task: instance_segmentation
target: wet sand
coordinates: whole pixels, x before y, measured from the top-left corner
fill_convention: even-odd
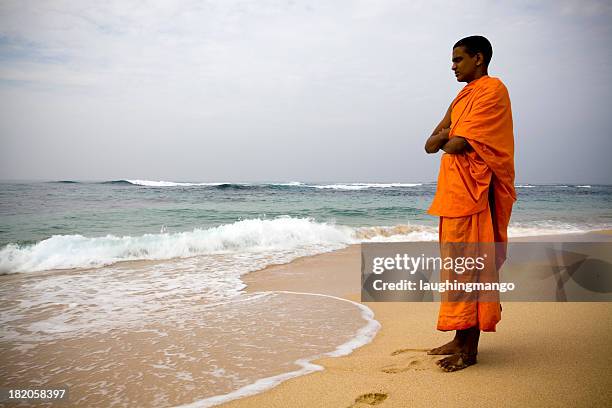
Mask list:
[[[53,388],[68,387],[68,406],[89,407],[125,406],[136,407],[162,407],[175,406],[225,394],[267,378],[259,388],[321,368],[311,366],[307,361],[325,354],[345,355],[364,343],[354,344],[355,334],[367,323],[362,316],[370,309],[344,299],[300,294],[271,292],[222,296],[207,296],[205,281],[210,275],[202,274],[198,266],[208,262],[202,257],[152,262],[125,262],[106,268],[87,270],[58,270],[41,273],[0,275],[0,387],[23,389],[41,387]],[[50,402],[34,404],[22,402],[20,406],[52,406]],[[226,287],[235,288],[234,276],[230,276]]]
[[[532,406],[543,407],[566,406],[579,407],[610,406],[612,402],[612,356],[609,351],[612,334],[612,303],[506,302],[496,333],[482,333],[478,364],[456,373],[444,373],[435,364],[439,356],[428,356],[425,351],[452,339],[452,333],[435,331],[438,303],[367,302],[382,327],[372,342],[343,357],[319,359],[312,362],[323,366],[325,370],[288,380],[263,393],[227,402],[223,407],[432,407],[466,406],[475,407],[505,406],[516,407]],[[360,245],[355,245],[336,252],[298,259],[286,265],[274,266],[243,276],[248,292],[283,290],[331,294],[355,301],[360,301]],[[557,241],[570,240],[568,235],[551,237],[521,238],[513,241]],[[575,240],[610,239],[610,231],[597,234],[572,236]]]

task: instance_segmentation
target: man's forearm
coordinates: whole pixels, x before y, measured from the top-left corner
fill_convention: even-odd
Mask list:
[[[451,154],[459,154],[467,151],[471,151],[472,149],[466,139],[460,136],[456,136],[449,139],[441,148],[444,152]]]
[[[428,139],[425,144],[425,151],[430,154],[438,152],[443,145],[448,141],[448,133],[450,129],[451,123],[452,103],[447,110],[445,115],[443,118],[433,131],[431,135]]]
[[[426,142],[425,147],[426,152],[432,154],[430,153],[435,153],[439,151],[449,140],[444,132],[438,132],[438,133],[431,135]]]

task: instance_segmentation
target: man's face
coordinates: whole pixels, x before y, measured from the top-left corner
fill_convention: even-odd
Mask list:
[[[452,60],[452,69],[455,73],[458,82],[469,82],[474,79],[476,73],[477,67],[476,63],[479,59],[479,54],[474,55],[473,57],[468,54],[463,46],[460,46],[453,49]]]

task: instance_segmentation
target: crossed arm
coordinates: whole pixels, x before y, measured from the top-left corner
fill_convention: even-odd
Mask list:
[[[449,140],[449,134],[451,123],[451,109],[450,105],[443,119],[434,130],[432,134],[425,143],[425,151],[428,153],[436,153],[441,149],[447,153],[452,154],[457,154],[472,150],[472,148],[464,137],[456,136]]]

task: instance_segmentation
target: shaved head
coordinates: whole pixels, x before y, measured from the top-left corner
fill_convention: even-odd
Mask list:
[[[493,51],[492,46],[488,39],[482,36],[474,35],[476,36],[472,36],[466,37],[458,41],[453,47],[453,49],[459,47],[464,47],[465,51],[472,57],[476,55],[477,53],[481,53],[484,59],[485,66],[488,66],[491,60]]]

